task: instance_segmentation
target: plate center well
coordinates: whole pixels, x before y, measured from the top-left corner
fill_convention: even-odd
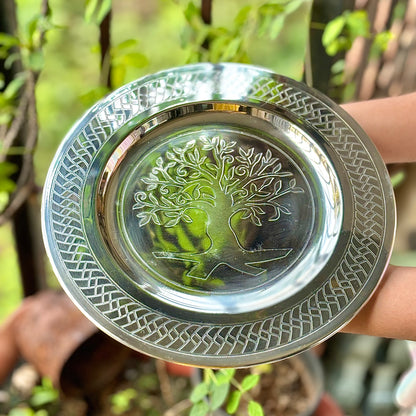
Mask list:
[[[259,309],[288,297],[313,279],[324,266],[337,241],[342,215],[339,189],[331,165],[324,154],[312,139],[289,129],[283,133],[283,123],[275,123],[274,129],[280,128],[282,134],[270,136],[251,126],[241,125],[240,117],[226,114],[222,123],[211,112],[201,125],[199,117],[144,134],[137,140],[138,130],[130,134],[111,154],[102,179],[105,183],[100,214],[105,220],[101,228],[113,258],[132,283],[162,302],[188,309],[200,309],[206,312],[235,312]]]

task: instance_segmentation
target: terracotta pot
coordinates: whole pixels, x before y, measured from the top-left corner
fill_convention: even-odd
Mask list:
[[[26,299],[22,305],[23,310],[13,321],[11,328],[13,333],[12,342],[17,351],[24,359],[35,367],[41,376],[46,376],[51,379],[55,386],[60,387],[68,395],[84,395],[93,394],[112,381],[122,369],[131,350],[110,338],[97,329],[75,306],[72,302],[63,292],[45,291]]]
[[[313,415],[314,416],[344,416],[343,412],[338,405],[334,400],[328,393],[324,393],[318,406]]]
[[[165,362],[165,366],[167,371],[170,375],[187,377],[191,378],[198,370],[197,368],[190,366],[186,366],[184,365],[171,362]]]
[[[4,383],[14,367],[17,361],[19,356],[17,348],[14,337],[13,325],[14,325],[16,314],[12,314],[9,318],[0,328],[0,358],[1,356],[0,365],[0,386]]]

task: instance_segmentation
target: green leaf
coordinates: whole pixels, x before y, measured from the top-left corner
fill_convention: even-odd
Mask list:
[[[1,162],[0,165],[0,177],[8,177],[17,171],[17,167],[16,165],[9,162]]]
[[[31,409],[27,407],[22,407],[20,408],[15,408],[10,411],[8,415],[9,416],[34,416],[34,411]]]
[[[273,20],[273,22],[270,27],[269,32],[269,38],[272,40],[276,39],[284,27],[285,19],[284,15],[279,15],[278,17]]]
[[[103,21],[107,14],[111,11],[112,5],[112,0],[102,0],[99,8],[97,11],[97,17],[96,22],[99,24]]]
[[[126,74],[126,69],[125,65],[114,65],[111,75],[112,77],[112,83],[115,88],[117,88],[124,84],[124,82]]]
[[[7,57],[4,63],[4,67],[7,69],[10,69],[14,63],[20,59],[20,54],[19,52],[15,52],[7,56]]]
[[[208,405],[206,402],[202,401],[201,402],[195,403],[191,408],[189,416],[206,416],[210,410]]]
[[[322,45],[326,48],[334,42],[342,32],[344,28],[346,22],[346,18],[344,15],[340,15],[326,24],[322,37]]]
[[[206,397],[209,391],[209,387],[208,384],[203,382],[204,383],[201,383],[196,386],[195,387],[191,393],[190,398],[191,402],[193,403],[197,403],[201,401],[204,397]]]
[[[132,388],[128,388],[128,389],[120,391],[111,396],[111,407],[113,412],[117,414],[121,414],[131,409],[131,401],[136,398],[138,394],[136,390]]]
[[[6,125],[10,123],[13,117],[13,111],[9,110],[7,112],[3,110],[2,111],[0,114],[0,125]]]
[[[109,91],[110,90],[106,87],[102,86],[97,86],[99,87],[94,88],[79,96],[80,101],[87,107],[91,106],[106,95]]]
[[[4,33],[0,32],[0,45],[2,45],[6,47],[6,48],[10,48],[10,47],[19,45],[19,39],[16,37],[9,34]]]
[[[84,18],[88,23],[92,22],[94,14],[99,2],[99,0],[87,0],[86,5],[85,11]]]
[[[44,59],[43,50],[42,52],[41,48],[30,53],[28,59],[28,64],[29,68],[36,72],[38,72],[42,70],[44,66]]]
[[[58,392],[54,390],[43,390],[45,391],[40,391],[34,394],[30,400],[30,404],[35,407],[38,407],[43,406],[47,404],[55,402],[58,398]]]
[[[134,39],[128,39],[124,41],[113,47],[114,50],[116,51],[120,51],[131,48],[135,48],[139,44],[138,40]]]
[[[352,43],[350,39],[344,36],[340,36],[339,38],[334,40],[331,44],[326,47],[326,53],[331,56],[335,55],[339,52],[344,51],[350,49]]]
[[[112,6],[112,0],[87,0],[84,18],[88,23],[93,22],[99,25],[102,21],[110,11]]]
[[[130,52],[132,53],[127,53],[122,56],[121,59],[124,65],[129,66],[136,68],[142,68],[148,65],[148,59],[144,54],[137,52]]]
[[[345,61],[344,59],[340,59],[333,64],[331,68],[331,73],[334,74],[338,74],[344,72],[345,68]]]
[[[227,47],[226,47],[222,56],[222,60],[225,61],[232,59],[237,53],[242,43],[242,39],[240,37],[236,37],[229,42]]]
[[[10,100],[16,97],[19,91],[24,84],[25,82],[25,77],[23,74],[19,74],[11,81],[9,83],[5,89],[3,93],[3,95],[6,100]]]
[[[234,414],[237,410],[239,406],[242,393],[239,391],[237,390],[232,392],[228,401],[226,409],[227,413],[232,414]]]
[[[184,15],[186,19],[189,22],[191,22],[196,19],[195,18],[199,20],[201,15],[201,13],[200,8],[199,8],[191,1],[190,0],[187,6],[184,11]]]
[[[245,376],[241,383],[241,387],[243,391],[244,392],[245,392],[251,389],[256,386],[259,382],[260,378],[260,375],[256,374],[251,374],[246,376]]]
[[[395,188],[399,186],[405,180],[406,176],[406,175],[404,171],[399,171],[391,176],[391,181],[393,188]]]
[[[290,0],[285,7],[285,14],[290,14],[295,12],[301,5],[305,4],[308,0]]]
[[[234,368],[229,368],[231,369],[222,369],[217,372],[215,378],[215,383],[218,385],[224,384],[230,382],[234,376],[236,371]]]
[[[390,41],[394,38],[394,35],[389,31],[384,31],[379,33],[375,36],[372,46],[371,44],[370,54],[371,58],[377,58],[386,50],[388,46]]]
[[[350,36],[350,40],[352,41],[356,38],[362,36],[367,38],[370,34],[370,25],[368,17],[367,11],[363,10],[357,10],[347,14],[346,21],[346,25],[348,29]]]
[[[251,400],[248,405],[248,412],[249,416],[264,416],[264,413],[261,405],[257,402],[253,400]]]
[[[283,13],[285,10],[285,6],[280,4],[272,3],[267,3],[262,5],[259,9],[259,13],[264,16],[269,15],[273,17],[277,16],[279,14]]]
[[[27,35],[29,40],[32,41],[35,35],[35,34],[38,30],[38,28],[39,20],[43,18],[44,17],[40,15],[36,15],[27,23],[26,28]]]
[[[228,395],[230,386],[229,384],[216,385],[214,384],[212,388],[210,399],[210,406],[212,410],[215,410],[221,407],[225,401]]]
[[[240,27],[244,25],[247,21],[253,9],[253,6],[248,5],[240,9],[237,15],[234,20],[235,25],[239,28]]]
[[[35,407],[43,406],[54,402],[59,399],[59,395],[58,391],[54,387],[52,382],[49,378],[43,377],[41,386],[35,386],[33,389],[32,396],[30,400],[30,404]]]

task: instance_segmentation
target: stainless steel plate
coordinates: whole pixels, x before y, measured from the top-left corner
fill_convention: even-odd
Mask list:
[[[245,366],[278,359],[297,353],[323,340],[346,324],[371,295],[384,271],[390,255],[395,227],[394,199],[386,169],[373,145],[353,120],[326,97],[296,82],[252,66],[231,64],[202,64],[173,69],[140,79],[120,89],[93,107],[73,128],[60,147],[48,175],[43,201],[43,233],[49,256],[63,287],[85,314],[110,335],[133,348],[164,359],[202,366]]]

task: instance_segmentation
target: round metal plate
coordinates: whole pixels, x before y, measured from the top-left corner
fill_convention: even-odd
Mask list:
[[[49,171],[43,199],[43,231],[49,257],[64,288],[84,313],[108,334],[135,349],[163,359],[201,366],[244,366],[280,359],[305,349],[325,339],[348,322],[372,294],[389,260],[395,228],[394,198],[384,163],[369,140],[353,120],[329,99],[299,83],[255,67],[233,64],[201,64],[173,69],[140,79],[118,90],[92,108],[73,128],[62,144]]]

